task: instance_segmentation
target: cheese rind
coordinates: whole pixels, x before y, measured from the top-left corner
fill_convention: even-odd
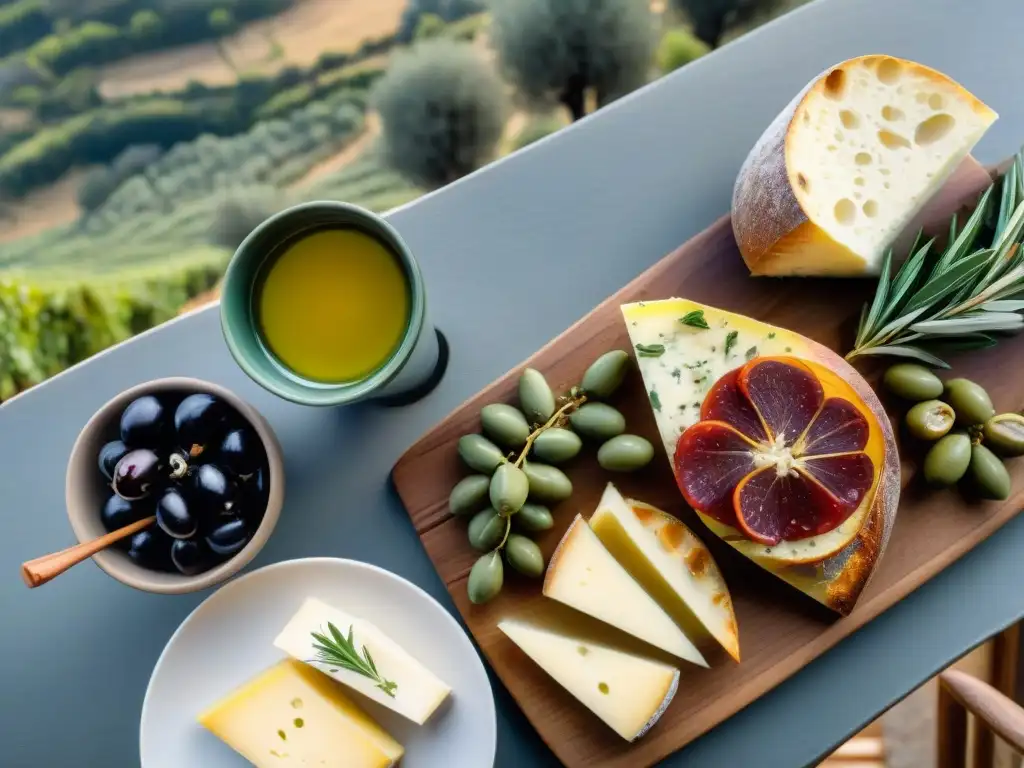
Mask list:
[[[565,604],[678,657],[704,667],[708,666],[702,654],[670,617],[610,553],[581,516],[577,515],[551,557],[543,587],[543,595]]]
[[[665,352],[657,357],[641,356],[637,358],[668,460],[673,463],[677,441],[682,432],[700,419],[700,407],[709,388],[725,373],[758,356],[792,356],[816,364],[826,395],[834,390],[844,397],[859,399],[870,411],[867,452],[873,459],[876,476],[872,490],[864,496],[863,504],[843,523],[831,532],[770,547],[752,542],[737,529],[700,514],[701,520],[710,530],[748,558],[834,610],[848,614],[887,544],[899,499],[899,460],[891,425],[878,398],[857,371],[834,352],[796,333],[732,313],[679,298],[623,305],[622,312],[633,345],[663,344]],[[696,310],[702,312],[709,329],[698,328],[681,323],[679,319]]]
[[[549,675],[623,738],[630,742],[640,738],[655,724],[668,707],[678,687],[679,670],[670,666],[575,637],[558,633],[517,621],[503,620],[497,627]]]
[[[345,695],[341,686],[308,666],[292,660],[284,660],[234,691],[199,716],[199,722],[258,768],[301,766],[324,766],[328,768],[390,768],[396,764],[405,752],[401,746]]]
[[[418,724],[423,724],[452,691],[448,686],[373,624],[313,598],[308,598],[274,641],[275,646],[297,660],[308,663],[321,672]],[[312,632],[328,634],[328,623],[332,624],[345,636],[352,632],[354,645],[361,653],[365,647],[370,654],[381,677],[396,684],[392,696],[380,688],[375,680],[356,672],[315,661],[318,657]]]
[[[873,55],[854,58],[832,67],[807,85],[778,115],[752,149],[738,175],[733,194],[732,223],[741,254],[753,275],[818,275],[851,276],[878,273],[885,252],[958,167],[998,115],[961,86],[935,69],[894,57]]]
[[[738,630],[731,597],[722,574],[707,548],[686,526],[672,516],[644,503],[626,499],[609,483],[590,522],[591,527],[610,552],[692,639],[696,640],[704,634],[723,647],[734,660],[740,661]]]

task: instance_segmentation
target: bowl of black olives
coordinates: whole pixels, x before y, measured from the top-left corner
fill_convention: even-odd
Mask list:
[[[191,378],[165,378],[144,383],[123,392],[103,406],[84,427],[71,452],[66,479],[66,502],[71,525],[79,541],[86,541],[153,516],[156,522],[92,557],[103,570],[125,584],[145,591],[174,594],[209,588],[235,574],[260,551],[277,523],[284,496],[284,474],[280,447],[267,421],[251,406],[220,385]]]

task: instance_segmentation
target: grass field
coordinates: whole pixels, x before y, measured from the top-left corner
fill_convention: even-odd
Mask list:
[[[159,91],[181,90],[192,80],[213,86],[233,83],[240,73],[272,73],[291,65],[305,66],[311,64],[324,52],[354,50],[366,39],[394,33],[407,0],[298,0],[294,7],[274,17],[250,23],[237,33],[223,40],[223,48],[231,64],[226,63],[214,43],[196,44],[129,58],[100,69],[100,91],[105,98],[116,98]]]

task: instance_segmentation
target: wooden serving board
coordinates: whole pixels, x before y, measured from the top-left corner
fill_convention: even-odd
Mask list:
[[[466,578],[478,554],[468,545],[465,520],[451,518],[446,501],[453,485],[467,473],[456,453],[458,437],[480,430],[479,411],[487,402],[514,402],[518,377],[525,364],[542,371],[558,393],[577,383],[590,362],[611,348],[630,349],[619,306],[632,301],[684,297],[791,329],[837,350],[849,349],[860,308],[875,286],[874,280],[753,279],[748,276],[725,217],[638,277],[525,362],[467,401],[410,448],[393,469],[393,481],[428,553],[486,657],[546,743],[568,767],[637,768],[654,763],[696,738],[771,689],[964,554],[1016,514],[1024,497],[1024,459],[1010,461],[1014,489],[1007,502],[972,502],[955,491],[928,492],[910,480],[914,467],[904,465],[904,491],[891,540],[876,572],[851,615],[842,619],[748,561],[707,531],[681,499],[663,452],[639,372],[634,370],[612,402],[626,414],[628,431],[646,436],[656,447],[656,459],[640,473],[613,476],[600,469],[589,449],[565,468],[575,485],[572,498],[555,508],[556,526],[537,540],[548,557],[576,513],[591,514],[607,481],[613,480],[625,495],[651,503],[680,517],[709,545],[730,587],[737,615],[742,658],[740,665],[720,657],[706,670],[683,664],[679,690],[665,715],[649,733],[632,745],[625,742],[549,678],[495,627],[500,619],[548,610],[551,602],[541,595],[541,583],[507,572],[503,593],[486,606],[473,606],[466,596]],[[954,370],[986,386],[999,411],[1018,410],[1024,403],[1024,387],[1005,371],[1024,364],[1023,335],[982,353],[958,356]]]

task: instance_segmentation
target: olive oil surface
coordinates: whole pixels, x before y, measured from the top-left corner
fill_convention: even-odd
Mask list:
[[[399,346],[409,321],[410,301],[408,282],[397,257],[379,240],[357,229],[329,229],[315,232],[294,242],[272,263],[258,292],[258,323],[265,344],[284,366],[303,378],[326,383],[350,383],[364,379],[386,362]]]

